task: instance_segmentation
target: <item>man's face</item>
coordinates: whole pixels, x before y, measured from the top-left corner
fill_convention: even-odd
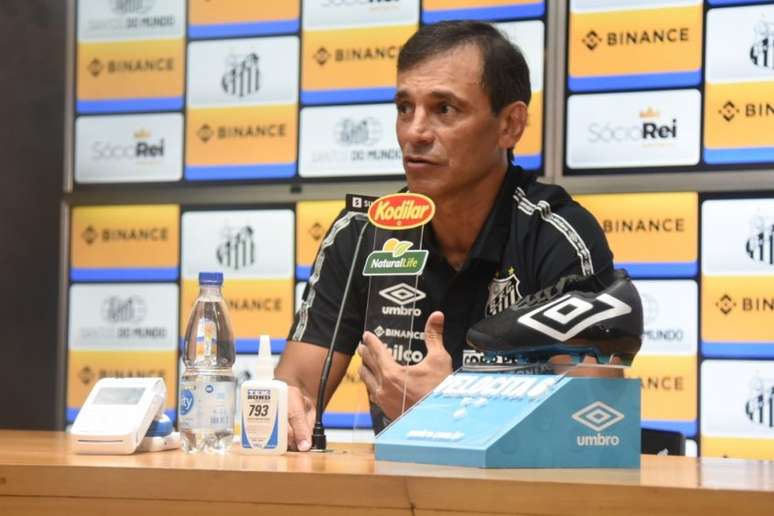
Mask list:
[[[492,112],[490,101],[481,85],[482,61],[480,50],[474,45],[462,45],[447,52],[427,59],[406,71],[398,74],[396,104],[398,112],[396,129],[399,143],[403,153],[403,162],[409,188],[413,192],[425,194],[438,201],[450,195],[457,195],[467,190],[486,174],[504,164],[504,149],[499,144],[500,120]]]

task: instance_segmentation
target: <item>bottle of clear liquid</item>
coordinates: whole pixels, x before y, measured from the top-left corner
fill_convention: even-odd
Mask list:
[[[233,439],[236,382],[232,367],[235,361],[235,351],[232,327],[221,291],[223,280],[222,273],[202,273],[198,274],[200,290],[189,319],[185,335],[185,345],[183,358],[185,369],[180,381],[179,424],[183,449],[190,453],[203,451],[224,453],[229,450]]]

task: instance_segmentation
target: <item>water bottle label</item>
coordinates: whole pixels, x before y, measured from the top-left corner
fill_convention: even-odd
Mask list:
[[[189,381],[181,381],[180,388],[180,405],[179,409],[180,417],[179,425],[181,430],[185,429],[196,430],[205,430],[214,432],[231,431],[233,427],[235,392],[235,382],[223,381]]]
[[[253,448],[272,449],[277,447],[279,442],[277,413],[278,409],[278,398],[276,389],[266,388],[243,388],[241,403],[242,411],[242,448]]]
[[[196,336],[196,362],[216,357],[217,352],[217,328],[215,321],[207,319],[199,319]]]

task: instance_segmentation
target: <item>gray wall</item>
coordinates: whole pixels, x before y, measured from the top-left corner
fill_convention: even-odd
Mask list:
[[[55,424],[58,273],[60,203],[62,186],[64,115],[66,1],[62,0],[1,0],[0,6],[0,143],[0,321],[0,428],[53,428]]]

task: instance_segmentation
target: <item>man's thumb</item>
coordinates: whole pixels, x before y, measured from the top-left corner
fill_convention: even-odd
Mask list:
[[[431,313],[426,322],[425,329],[425,343],[429,354],[440,351],[447,353],[444,347],[443,339],[444,315],[441,311],[436,311]]]

